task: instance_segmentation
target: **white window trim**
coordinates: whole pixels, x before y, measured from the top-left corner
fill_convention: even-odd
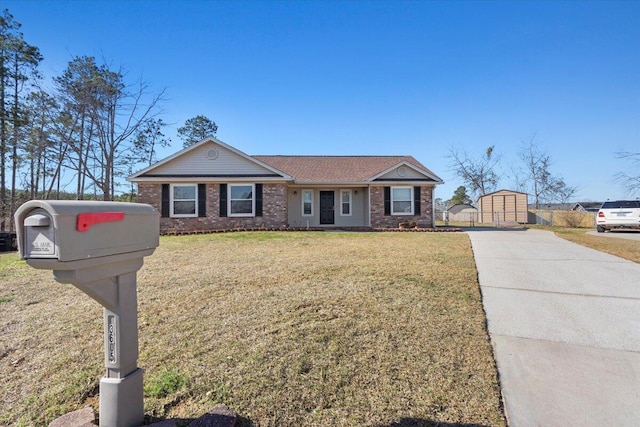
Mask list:
[[[397,186],[395,187],[391,187],[391,215],[398,216],[414,216],[414,196],[413,187],[409,186]],[[394,189],[410,189],[410,194],[411,212],[394,212]]]
[[[302,194],[301,201],[301,212],[303,217],[313,217],[314,215],[314,191],[312,190],[306,189],[308,190],[301,190],[301,196]],[[306,214],[304,213],[305,197],[304,198],[305,193],[310,193],[311,195],[311,212],[310,214]]]
[[[170,184],[170,217],[177,218],[185,218],[198,217],[198,188],[197,184]],[[193,200],[195,203],[195,210],[194,214],[174,214],[174,201],[191,201],[191,199],[182,199],[174,200],[174,187],[194,187],[195,200]]]
[[[348,189],[344,189],[340,190],[340,216],[352,216],[353,206],[353,194],[352,190]],[[349,195],[349,212],[350,213],[346,214],[343,212],[343,206],[344,202],[343,197],[343,193],[348,193]]]
[[[241,183],[235,183],[233,184],[228,184],[227,209],[228,217],[255,217],[255,184]],[[251,186],[252,188],[251,192],[252,196],[251,204],[252,208],[251,213],[233,213],[231,208],[232,200],[231,196],[232,192],[232,186]]]

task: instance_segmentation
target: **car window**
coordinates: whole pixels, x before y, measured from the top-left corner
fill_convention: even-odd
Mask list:
[[[601,209],[610,209],[631,208],[640,208],[640,200],[624,200],[622,201],[608,201],[603,203]]]

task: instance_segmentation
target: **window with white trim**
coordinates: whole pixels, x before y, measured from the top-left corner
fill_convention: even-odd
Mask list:
[[[197,217],[198,208],[197,207],[197,184],[172,184],[171,189],[171,193],[170,213],[171,217]]]
[[[340,211],[341,216],[352,216],[352,194],[351,190],[341,190],[340,195],[341,200],[339,205],[341,206]]]
[[[413,201],[413,187],[391,187],[391,211],[392,215],[413,215],[414,204]]]
[[[229,216],[255,216],[255,209],[254,184],[229,184],[229,189],[228,208]]]
[[[313,190],[302,190],[302,216],[313,216]]]

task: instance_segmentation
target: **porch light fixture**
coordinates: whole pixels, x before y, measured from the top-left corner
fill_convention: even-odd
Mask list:
[[[293,195],[297,195],[297,191],[294,190]]]

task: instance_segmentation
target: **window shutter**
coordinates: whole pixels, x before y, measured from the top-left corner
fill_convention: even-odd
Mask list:
[[[170,184],[162,184],[161,189],[161,217],[170,217]]]
[[[255,216],[258,217],[262,217],[263,213],[263,184],[255,184]]]
[[[227,217],[227,184],[220,184],[220,195],[219,200],[220,198],[219,215],[221,217]]]
[[[391,188],[389,187],[384,187],[384,215],[387,216],[391,215]]]
[[[421,215],[421,187],[419,186],[415,186],[414,189],[414,215],[418,216]]]
[[[206,184],[198,184],[198,196],[197,194],[198,200],[198,217],[206,217]]]

